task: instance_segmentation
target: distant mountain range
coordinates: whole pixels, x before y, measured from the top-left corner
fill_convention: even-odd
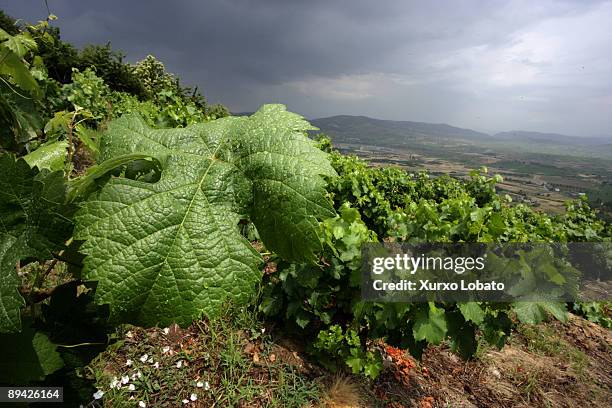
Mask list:
[[[521,152],[566,155],[612,159],[612,137],[581,137],[559,134],[517,130],[489,134],[469,129],[457,127],[446,124],[438,124],[422,122],[386,120],[354,115],[338,115],[310,120],[312,124],[331,137],[334,143],[375,146],[394,148],[404,147],[420,150],[425,149],[430,151],[433,146],[441,147],[460,144],[466,147],[471,145],[480,149],[491,149]],[[250,115],[254,112],[233,113],[238,116]]]
[[[364,116],[339,115],[330,117],[311,120],[311,123],[334,138],[337,142],[370,144],[386,146],[394,146],[401,145],[410,140],[426,138],[460,139],[480,141],[490,139],[490,135],[484,133],[443,124],[437,124],[407,121],[398,121],[375,119]]]
[[[612,158],[612,142],[611,138],[585,137],[574,137],[560,134],[523,131],[518,130],[498,133],[492,135],[468,129],[442,124],[406,121],[381,120],[362,116],[340,115],[311,120],[311,123],[330,136],[335,143],[356,144],[389,147],[413,147],[436,144],[445,145],[450,143],[471,144],[482,148],[486,148],[554,154],[589,156],[604,158]]]
[[[610,138],[598,137],[576,137],[553,133],[545,133],[525,131],[509,131],[494,134],[493,137],[497,139],[506,140],[532,142],[538,143],[547,142],[552,142],[560,144],[575,145],[588,145],[593,146],[608,145],[612,144],[612,140]]]

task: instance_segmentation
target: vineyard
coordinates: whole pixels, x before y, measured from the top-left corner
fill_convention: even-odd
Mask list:
[[[0,21],[0,323],[0,385],[63,385],[65,402],[79,406],[360,406],[446,406],[431,384],[419,390],[414,381],[440,380],[444,367],[475,367],[488,354],[517,349],[517,344],[569,361],[580,383],[589,382],[587,370],[604,372],[589,390],[573,395],[575,405],[584,397],[596,404],[610,403],[609,348],[610,309],[608,303],[512,302],[470,302],[380,303],[363,301],[360,288],[363,244],[379,242],[415,243],[428,242],[538,243],[611,242],[612,226],[589,207],[586,197],[567,203],[564,214],[550,216],[495,191],[502,179],[483,168],[473,170],[468,180],[409,173],[394,167],[372,167],[358,157],[341,154],[301,116],[278,104],[263,105],[250,116],[232,116],[226,106],[209,104],[201,93],[185,86],[152,55],[131,65],[111,45],[76,48],[62,40],[53,15],[34,25],[18,23],[2,13]],[[598,339],[596,364],[571,343],[588,332]],[[525,406],[551,406],[536,387],[521,395]],[[485,401],[477,399],[473,406],[509,406],[511,398]]]

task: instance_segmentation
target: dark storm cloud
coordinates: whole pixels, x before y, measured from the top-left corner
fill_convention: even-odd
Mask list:
[[[433,1],[429,2],[352,0],[315,0],[105,1],[48,0],[49,8],[58,16],[64,39],[78,45],[111,41],[114,46],[126,52],[129,61],[135,62],[150,53],[162,59],[169,70],[178,74],[189,84],[200,85],[210,100],[225,102],[234,111],[254,110],[264,102],[284,102],[291,108],[311,117],[342,113],[371,115],[376,117],[444,122],[481,129],[497,130],[519,128],[580,134],[612,133],[612,127],[607,118],[612,102],[611,69],[612,29],[608,28],[612,13],[612,2],[512,1]],[[45,1],[19,0],[0,3],[13,16],[33,20],[46,17]]]

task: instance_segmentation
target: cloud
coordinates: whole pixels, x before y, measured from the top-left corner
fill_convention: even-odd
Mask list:
[[[334,77],[311,77],[286,83],[287,86],[293,87],[305,95],[309,95],[336,101],[357,101],[370,99],[376,96],[383,96],[389,87],[410,85],[416,83],[411,81],[408,77],[396,74],[380,73],[370,73],[368,74],[344,74]]]
[[[383,118],[444,122],[481,129],[503,130],[520,128],[583,135],[612,133],[612,123],[608,120],[612,90],[612,24],[612,1],[490,0],[409,2],[402,0],[310,0],[200,0],[130,2],[117,0],[93,1],[48,0],[51,10],[58,15],[64,38],[79,45],[110,42],[126,52],[129,61],[136,61],[151,52],[163,60],[169,70],[178,74],[188,84],[198,85],[211,101],[225,102],[233,111],[252,111],[264,102],[283,102],[309,117],[327,116],[335,114],[363,114]],[[2,7],[15,16],[34,20],[44,17],[46,11],[42,2],[12,2]]]

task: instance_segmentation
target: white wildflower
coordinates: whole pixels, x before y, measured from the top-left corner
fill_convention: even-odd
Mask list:
[[[209,389],[210,391],[210,385],[208,381],[207,380],[204,384],[204,389],[208,391]]]
[[[93,395],[94,399],[97,400],[101,399],[104,394],[105,393],[101,390],[97,390]]]
[[[195,393],[192,393],[190,396],[190,400],[192,401],[196,401],[198,397],[197,396]]]
[[[118,381],[117,377],[113,377],[113,378],[110,384],[110,388],[114,388],[118,385],[119,381]]]
[[[133,336],[132,332],[130,331],[129,330],[126,334],[127,339],[128,338],[132,338]]]
[[[153,357],[148,357],[150,358],[146,361],[150,364],[154,363],[153,362]]]
[[[140,371],[135,372],[137,373],[132,374],[131,379],[134,380],[138,378],[138,379],[141,378],[142,374]]]
[[[196,384],[196,387],[201,388],[205,385],[204,384],[202,381],[198,381]]]
[[[145,362],[146,362],[149,357],[148,354],[145,354],[140,357],[140,361],[144,363]]]
[[[130,391],[135,391],[135,385],[133,384],[129,384],[128,389]]]
[[[131,367],[133,363],[131,359],[127,359],[126,364],[124,364],[128,367]]]
[[[167,327],[163,329],[164,334],[167,335],[169,334],[170,329]]]
[[[139,401],[138,405],[140,408],[144,408],[146,407],[146,403],[143,401]]]
[[[121,377],[121,382],[122,384],[126,384],[128,383],[130,378],[129,377],[128,375]]]
[[[184,404],[188,404],[189,402],[189,400],[185,399],[183,399],[182,402]]]
[[[170,347],[168,346],[166,346],[162,348],[162,351],[164,354],[169,352],[170,351]]]
[[[179,360],[176,365],[177,368],[181,368],[183,364],[183,361],[181,360]]]
[[[153,366],[154,366],[155,369],[159,369],[159,362],[155,362]]]

